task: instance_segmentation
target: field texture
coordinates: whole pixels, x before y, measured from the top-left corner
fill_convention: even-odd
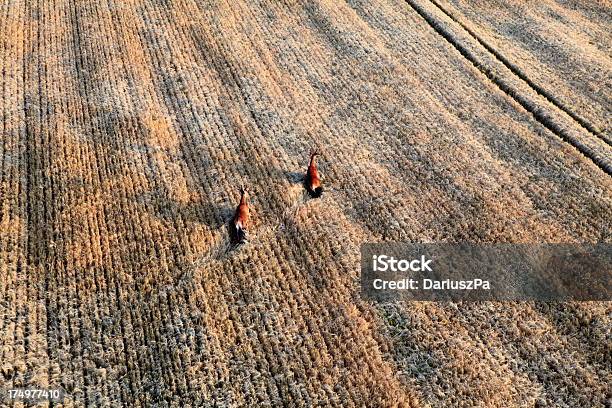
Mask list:
[[[378,305],[362,300],[359,293],[359,248],[362,243],[389,241],[557,242],[612,241],[611,59],[612,6],[608,2],[551,0],[522,2],[443,0],[310,1],[82,0],[8,0],[0,2],[0,387],[63,387],[67,394],[64,406],[293,406],[441,407],[610,406],[612,374],[612,304],[608,303],[421,303]],[[227,222],[237,204],[241,183],[251,188],[252,223],[247,244],[229,252]],[[319,148],[326,192],[321,199],[306,199],[300,180],[312,148]]]

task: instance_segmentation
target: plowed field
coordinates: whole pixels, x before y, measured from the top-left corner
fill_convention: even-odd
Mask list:
[[[3,0],[0,11],[0,389],[23,387],[64,388],[64,406],[273,406],[462,407],[605,406],[610,403],[612,339],[611,303],[404,303],[381,305],[362,299],[359,292],[359,247],[364,242],[612,242],[611,47],[612,6],[606,1],[556,1],[520,2],[444,0],[309,1],[81,0]],[[227,224],[238,202],[240,184],[249,186],[252,223],[247,244],[230,249]],[[318,162],[326,191],[320,199],[306,198],[300,180],[314,147],[323,153]]]

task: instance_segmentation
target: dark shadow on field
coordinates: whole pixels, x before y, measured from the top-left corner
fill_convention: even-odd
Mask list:
[[[292,184],[301,184],[304,182],[305,178],[305,174],[300,172],[293,172],[284,170],[282,171],[286,179]]]
[[[275,168],[273,171],[274,174],[279,175],[279,178],[286,180],[289,184],[290,194],[295,205],[299,205],[303,204],[307,201],[312,198],[305,187],[305,176],[306,171],[291,171],[284,169]],[[329,193],[330,189],[326,187],[325,191]],[[298,185],[300,187],[298,191],[297,189]],[[301,194],[298,193],[299,190]],[[325,179],[324,182],[325,185]]]
[[[190,223],[199,223],[204,224],[213,229],[219,229],[230,220],[233,214],[233,208],[227,205],[208,202],[191,202],[186,204],[175,201],[162,192],[151,191],[137,197],[137,201],[144,206],[158,218],[170,221],[181,219],[185,222]]]
[[[590,365],[597,366],[609,356],[610,350],[610,344],[607,338],[607,329],[605,313],[601,314],[593,312],[579,303],[567,302],[538,302],[533,306],[543,317],[547,319],[556,330],[558,335],[578,343],[580,348],[581,354]],[[607,312],[610,313],[610,308],[606,308]],[[587,306],[590,302],[585,303]]]

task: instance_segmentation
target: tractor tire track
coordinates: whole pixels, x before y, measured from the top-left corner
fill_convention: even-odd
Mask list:
[[[546,95],[549,94],[523,75],[519,75],[520,71],[506,60],[498,53],[483,44],[466,28],[460,23],[456,21],[435,3],[426,3],[420,0],[406,0],[407,4],[419,14],[432,28],[501,90],[513,99],[532,115],[540,123],[563,140],[570,144],[607,174],[612,176],[612,149],[609,141],[590,126],[585,126],[562,108]],[[461,28],[472,38],[472,42],[476,42],[498,61],[498,64],[483,58],[482,53],[466,36],[461,36],[458,32]],[[502,65],[506,71],[522,80],[532,91],[532,95],[522,87],[513,82],[497,65]],[[572,121],[588,132],[581,132],[573,126],[558,113],[546,106],[547,102],[570,117]],[[431,5],[435,5],[450,21],[445,21],[431,9]],[[452,27],[453,23],[459,27]]]
[[[510,70],[514,74],[524,81],[540,95],[553,105],[567,114],[585,129],[595,136],[600,137],[607,145],[612,146],[612,140],[607,136],[598,130],[595,126],[572,110],[551,93],[536,83],[525,74],[517,65],[513,63],[498,50],[493,47],[474,31],[445,8],[436,0],[428,0],[433,4],[452,20],[466,31],[488,51],[492,54]]]

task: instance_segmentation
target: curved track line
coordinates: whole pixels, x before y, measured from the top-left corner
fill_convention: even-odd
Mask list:
[[[553,105],[567,114],[581,126],[588,131],[601,139],[607,144],[612,146],[612,142],[595,127],[586,120],[566,106],[553,95],[530,79],[521,69],[511,62],[491,45],[484,40],[470,28],[456,18],[453,14],[448,11],[435,0],[428,0],[433,4],[452,20],[459,25],[479,43],[488,51],[492,54],[513,73],[529,85],[537,93],[548,100]]]
[[[572,146],[589,159],[608,175],[612,175],[612,165],[604,158],[600,157],[588,146],[575,137],[569,134],[558,124],[553,122],[551,118],[547,114],[542,112],[537,105],[523,96],[515,89],[506,83],[490,69],[482,64],[476,56],[466,47],[454,37],[454,34],[444,27],[442,23],[413,0],[405,0],[409,5],[413,9],[441,36],[450,44],[465,58],[469,61],[501,90],[513,99],[532,115],[536,120],[553,133]],[[596,138],[603,141],[601,137]]]

